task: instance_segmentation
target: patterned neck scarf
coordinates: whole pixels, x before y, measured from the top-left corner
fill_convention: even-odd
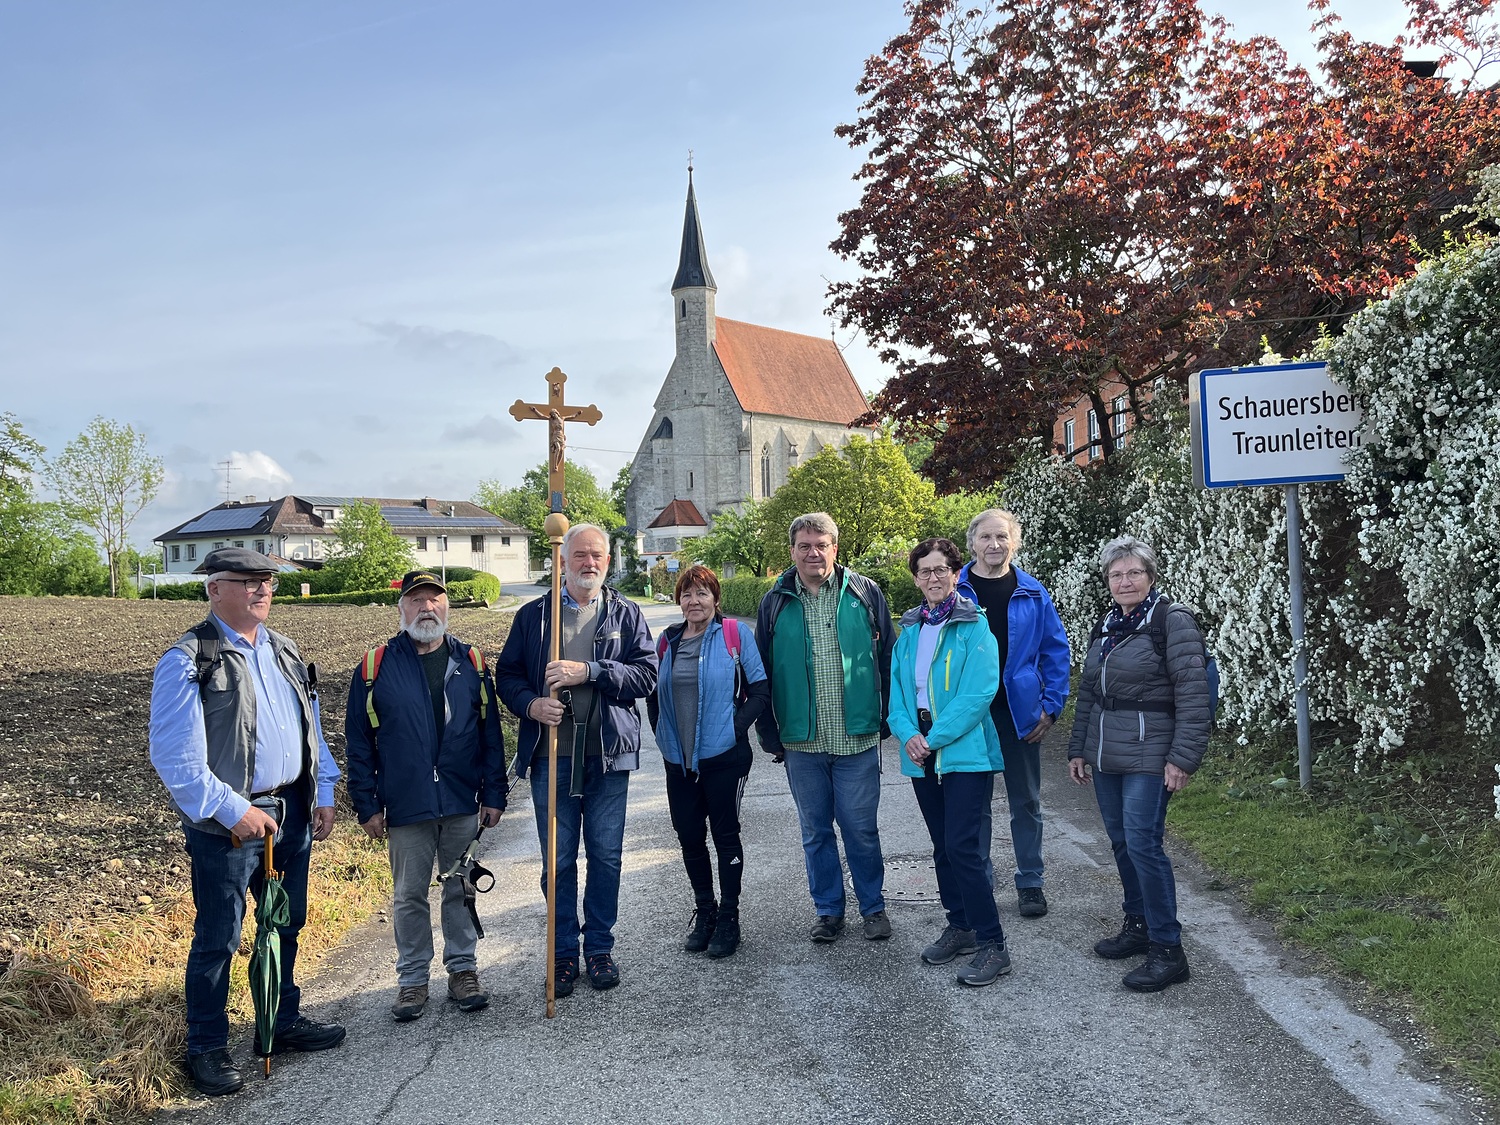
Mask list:
[[[935,607],[928,604],[925,600],[921,608],[921,620],[924,625],[941,625],[951,614],[956,605],[958,595],[956,588],[951,594]]]
[[[1161,592],[1153,585],[1147,595],[1136,608],[1129,613],[1123,613],[1118,604],[1113,605],[1105,617],[1102,629],[1104,634],[1102,644],[1102,653],[1107,656],[1120,641],[1137,631],[1147,619],[1155,605],[1162,597]]]

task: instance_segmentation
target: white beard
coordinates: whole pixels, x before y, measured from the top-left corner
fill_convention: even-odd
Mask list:
[[[570,575],[568,579],[569,583],[587,594],[592,598],[603,586],[605,579],[603,572],[590,576]]]
[[[419,615],[416,620],[409,622],[403,622],[403,630],[415,641],[421,644],[429,644],[442,638],[446,632],[446,623],[432,615]]]

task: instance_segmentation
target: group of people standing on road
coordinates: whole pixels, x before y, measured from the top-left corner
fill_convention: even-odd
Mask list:
[[[991,805],[997,772],[1008,795],[1019,915],[1045,917],[1040,751],[1069,694],[1070,645],[1048,591],[1013,563],[1023,532],[1012,513],[992,508],[970,521],[967,564],[949,539],[924,539],[907,560],[923,602],[901,618],[899,638],[880,585],[838,562],[838,526],[825,512],[799,516],[788,529],[792,563],[761,601],[752,638],[722,613],[719,577],[701,564],[682,571],[673,594],[684,618],[654,642],[639,607],[606,584],[609,542],[601,527],[575,524],[563,539],[558,660],[550,660],[551,592],[519,609],[492,674],[479,651],[447,634],[447,593],[438,575],[414,570],[401,581],[399,634],[368,653],[352,676],[346,720],[350,800],[367,835],[387,842],[393,870],[398,1022],[423,1014],[434,952],[428,894],[436,870],[443,885],[441,920],[449,998],[465,1012],[487,1005],[474,957],[479,923],[458,872],[507,806],[507,774],[498,707],[520,718],[514,774],[530,782],[547,887],[549,727],[557,731],[555,995],[568,996],[581,976],[600,991],[620,983],[615,944],[629,776],[639,765],[642,699],[664,761],[670,814],[695,903],[683,950],[723,959],[739,948],[744,857],[739,807],[754,758],[748,731],[785,771],[798,816],[813,912],[810,941],[835,943],[847,924],[841,841],[865,940],[890,938],[878,817],[882,738],[894,734],[929,836],[946,926],[920,956],[934,966],[966,957],[956,981],[984,987],[1012,969],[993,887]],[[258,841],[272,832],[293,909],[282,934],[284,984],[272,1051],[328,1049],[345,1031],[300,1015],[294,973],[297,934],[305,918],[309,845],[332,831],[336,768],[321,735],[315,675],[289,639],[265,627],[277,577],[272,559],[231,547],[204,560],[211,613],[160,660],[152,692],[151,757],[183,822],[197,916],[187,971],[188,1075],[204,1094],[233,1093],[243,1082],[227,1050],[227,969],[239,941],[247,888],[259,898],[266,878]],[[1099,560],[1113,603],[1089,639],[1068,752],[1071,779],[1094,787],[1124,889],[1122,930],[1094,947],[1106,959],[1148,954],[1123,983],[1150,992],[1186,978],[1171,863],[1162,850],[1166,804],[1202,761],[1210,722],[1204,644],[1192,615],[1162,596],[1150,547],[1127,535],[1106,544]],[[580,913],[578,845],[588,859]]]

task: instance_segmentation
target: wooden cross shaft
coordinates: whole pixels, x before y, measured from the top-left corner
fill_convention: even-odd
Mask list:
[[[528,403],[518,399],[510,408],[509,413],[518,420],[546,420],[549,424],[548,486],[550,512],[562,512],[565,505],[565,446],[564,423],[571,421],[584,422],[592,426],[602,418],[602,414],[593,403],[587,406],[567,405],[564,401],[564,386],[568,376],[555,366],[546,376],[549,392],[547,404]]]

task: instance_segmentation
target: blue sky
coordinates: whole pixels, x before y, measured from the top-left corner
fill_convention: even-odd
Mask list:
[[[570,434],[572,454],[608,483],[638,444],[672,353],[669,284],[675,270],[689,148],[695,153],[696,181],[721,316],[827,336],[826,281],[850,273],[828,250],[839,212],[856,202],[858,157],[832,131],[855,116],[862,63],[904,25],[896,0],[766,0],[742,6],[677,2],[538,4],[467,0],[54,3],[0,0],[0,403],[55,453],[97,413],[141,428],[168,468],[167,486],[134,528],[139,544],[224,497],[223,460],[235,462],[231,494],[342,493],[466,498],[485,477],[512,484],[543,457],[544,427],[514,423],[505,411],[518,395],[539,400],[552,365],[569,372],[569,398],[599,404],[605,421]],[[1310,62],[1310,17],[1298,0],[1213,0],[1243,32],[1269,34]],[[1334,0],[1351,29],[1388,42],[1404,22],[1398,0]],[[861,341],[836,333],[860,384],[874,390],[885,374]]]

